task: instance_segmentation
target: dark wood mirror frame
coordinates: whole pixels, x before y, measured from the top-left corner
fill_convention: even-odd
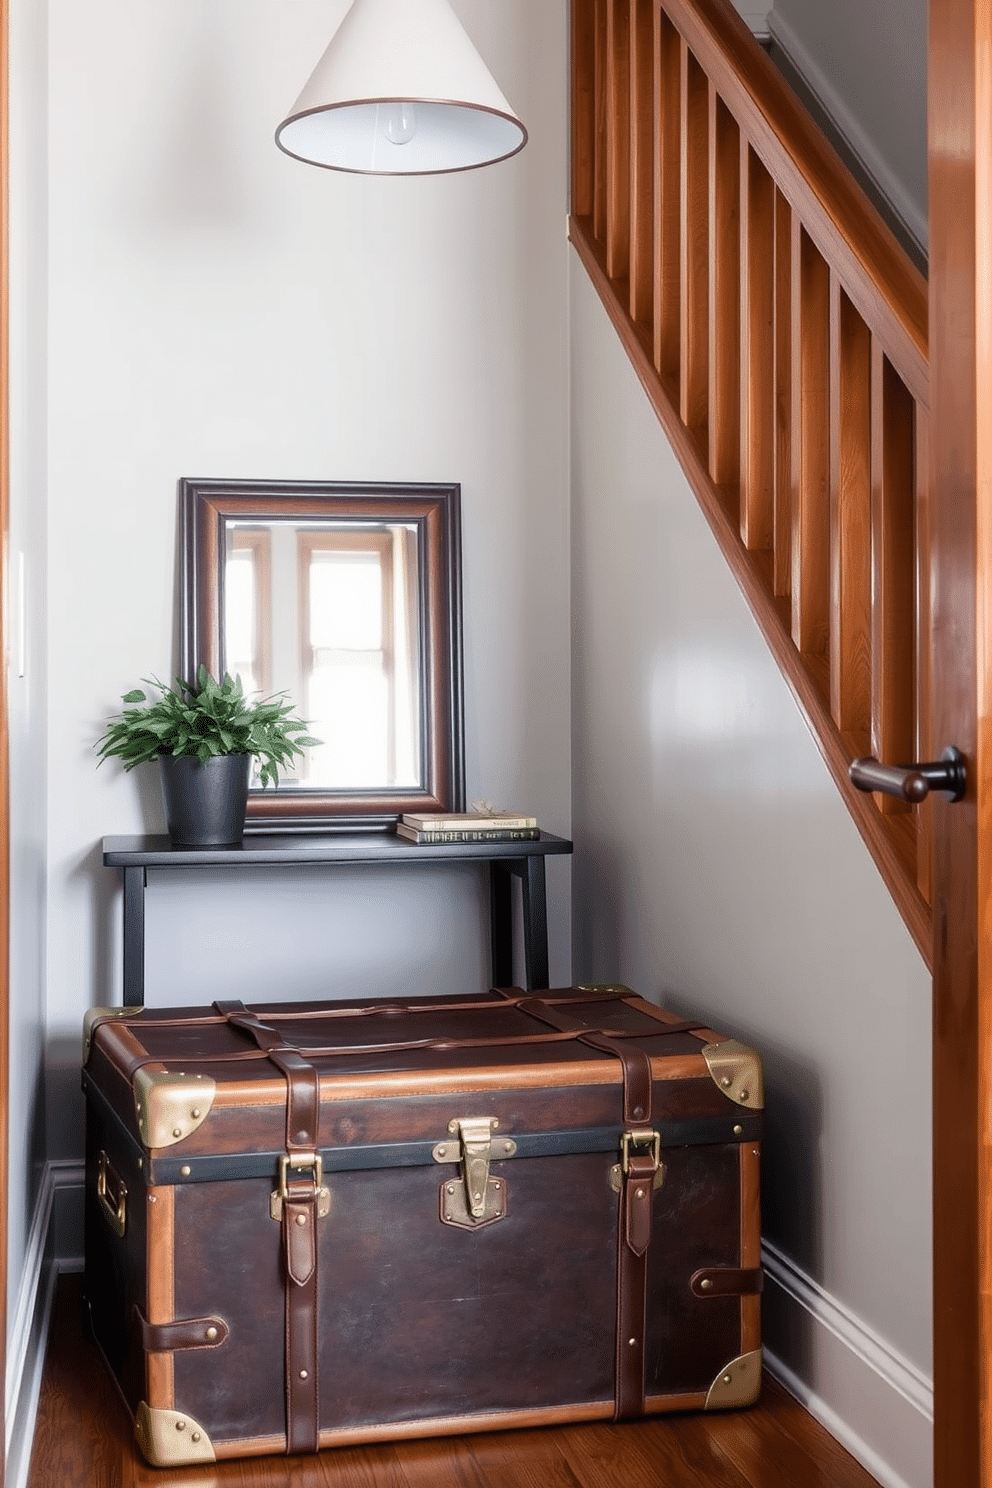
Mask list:
[[[313,832],[333,830],[388,830],[405,811],[459,811],[464,809],[463,700],[461,621],[460,493],[459,485],[367,484],[332,482],[244,481],[184,479],[180,481],[182,528],[182,675],[193,676],[201,662],[217,677],[225,670],[223,643],[225,524],[229,521],[320,520],[350,522],[365,520],[412,523],[418,527],[419,613],[421,647],[420,708],[421,786],[339,790],[285,787],[250,790],[245,832]]]

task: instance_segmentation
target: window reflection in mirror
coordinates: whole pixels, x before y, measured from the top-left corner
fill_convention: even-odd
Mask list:
[[[265,521],[226,520],[225,527],[223,650],[226,671],[239,674],[247,691],[263,694],[286,691],[322,745],[308,749],[296,775],[285,776],[286,785],[322,790],[412,787],[421,782],[419,583],[418,529],[416,523]]]

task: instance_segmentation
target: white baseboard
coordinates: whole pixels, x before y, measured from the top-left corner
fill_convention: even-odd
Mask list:
[[[928,223],[925,213],[879,152],[874,143],[792,26],[776,8],[767,15],[767,28],[771,41],[779,47],[806,87],[831,121],[877,190],[903,225],[925,261],[928,249]]]
[[[761,1250],[766,1279],[766,1363],[769,1370],[885,1488],[933,1488],[933,1387],[928,1377],[767,1241]]]
[[[62,1212],[83,1193],[84,1165],[76,1160],[45,1164],[30,1230],[7,1353],[5,1404],[5,1488],[23,1488],[27,1481],[47,1335],[58,1273],[80,1268],[82,1259],[76,1254],[57,1255],[54,1249]],[[78,1250],[79,1235],[67,1249]]]

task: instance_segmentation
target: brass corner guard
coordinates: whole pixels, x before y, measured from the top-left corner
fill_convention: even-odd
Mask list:
[[[710,1388],[704,1406],[705,1410],[742,1408],[754,1404],[757,1400],[760,1392],[762,1373],[762,1350],[758,1349],[733,1360],[720,1371]]]
[[[760,1056],[750,1048],[732,1039],[704,1046],[700,1051],[714,1081],[726,1096],[737,1104],[749,1109],[760,1110],[764,1108],[763,1072]]]
[[[83,1065],[87,1061],[92,1041],[94,1028],[99,1022],[108,1019],[132,1016],[144,1010],[139,1007],[90,1007],[85,1011],[83,1021]]]
[[[209,1114],[216,1093],[216,1082],[209,1076],[161,1072],[139,1067],[134,1076],[134,1100],[139,1131],[144,1145],[150,1149],[173,1146],[195,1132]]]
[[[179,1466],[216,1461],[214,1449],[205,1431],[192,1417],[178,1411],[151,1408],[143,1400],[136,1409],[135,1432],[138,1445],[145,1459],[153,1466]]]

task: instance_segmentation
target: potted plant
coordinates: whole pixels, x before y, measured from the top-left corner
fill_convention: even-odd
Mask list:
[[[246,698],[240,678],[226,674],[219,684],[201,664],[195,683],[178,678],[170,688],[154,679],[143,679],[145,686],[156,689],[159,696],[151,698],[139,687],[122,696],[125,709],[111,719],[96,746],[100,759],[120,757],[126,771],[157,757],[161,762],[168,831],[174,846],[228,846],[242,840],[252,758],[259,760],[261,785],[277,784],[279,767],[286,768],[307,747],[321,742],[306,735],[307,724],[295,716],[283,693],[257,701]]]

